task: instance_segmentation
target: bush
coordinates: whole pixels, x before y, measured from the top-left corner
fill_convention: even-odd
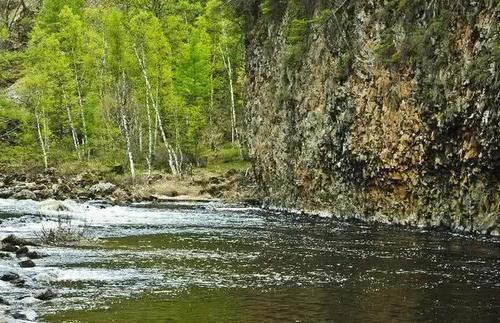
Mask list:
[[[39,240],[44,244],[56,246],[63,246],[71,244],[76,244],[89,239],[89,228],[86,221],[82,227],[74,225],[69,218],[63,219],[63,217],[59,215],[58,219],[58,223],[57,227],[53,228],[42,228],[36,235]]]

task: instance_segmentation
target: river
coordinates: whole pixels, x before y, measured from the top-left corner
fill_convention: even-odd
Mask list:
[[[17,258],[0,259],[0,275],[9,272],[19,273],[26,281],[25,287],[16,287],[9,283],[0,281],[0,296],[11,303],[10,307],[0,306],[1,311],[27,308],[35,310],[43,322],[269,322],[496,322],[500,316],[500,243],[499,239],[351,222],[341,222],[331,218],[297,215],[217,202],[174,202],[155,204],[141,204],[125,207],[66,201],[69,211],[62,212],[52,211],[44,202],[0,200],[0,239],[11,234],[32,239],[41,229],[57,226],[58,220],[63,215],[72,226],[85,226],[89,236],[99,238],[82,247],[34,247],[50,256],[36,261],[35,268],[19,268]],[[58,297],[50,301],[40,301],[30,297],[48,288],[57,292]]]

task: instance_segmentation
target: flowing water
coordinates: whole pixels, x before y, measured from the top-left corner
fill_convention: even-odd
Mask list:
[[[64,212],[52,211],[51,203],[26,201],[0,200],[0,238],[12,233],[22,237],[31,237],[42,229],[56,226],[62,214],[74,226],[85,226],[88,234],[101,239],[87,246],[76,248],[44,247],[38,249],[51,255],[36,262],[37,267],[29,269],[20,269],[15,258],[0,260],[0,274],[14,270],[28,281],[22,289],[0,281],[0,296],[12,303],[11,308],[34,308],[43,321],[54,322],[377,322],[498,322],[500,315],[500,241],[493,239],[338,221],[328,218],[294,215],[218,203],[183,202],[163,204],[140,204],[129,207],[107,206],[94,203],[79,204],[69,201],[64,202],[71,210]],[[58,298],[45,302],[29,297],[50,287],[59,294]]]

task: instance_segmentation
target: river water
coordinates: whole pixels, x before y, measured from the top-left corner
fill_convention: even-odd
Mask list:
[[[500,241],[495,239],[364,224],[357,222],[340,222],[330,218],[294,215],[220,203],[173,202],[162,204],[140,204],[128,207],[108,206],[91,203],[64,202],[71,210],[64,212],[53,211],[52,204],[44,202],[0,200],[0,239],[12,233],[22,237],[33,237],[44,228],[56,226],[61,215],[74,227],[85,226],[88,236],[100,238],[84,247],[74,248],[49,247],[37,248],[50,256],[36,261],[37,267],[29,269],[20,269],[15,258],[0,260],[0,273],[17,272],[28,281],[24,287],[14,287],[9,283],[0,281],[0,296],[13,304],[9,307],[4,306],[0,311],[28,308],[37,311],[41,321],[56,322],[273,322],[498,322],[500,315]],[[44,302],[30,297],[50,287],[59,294],[59,298]]]

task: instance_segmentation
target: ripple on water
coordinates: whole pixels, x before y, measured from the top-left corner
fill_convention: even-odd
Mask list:
[[[20,289],[0,280],[0,295],[23,307],[21,298],[49,287],[54,288],[63,296],[55,302],[32,304],[42,313],[90,307],[118,298],[131,298],[146,292],[175,298],[182,291],[199,291],[210,302],[211,298],[241,303],[241,310],[262,311],[261,319],[299,317],[302,312],[328,322],[328,310],[338,318],[344,317],[337,309],[353,310],[376,311],[378,306],[392,308],[394,317],[357,316],[351,311],[351,316],[372,321],[408,320],[404,313],[413,312],[418,317],[433,317],[427,308],[438,301],[440,311],[456,311],[467,301],[471,306],[470,314],[487,318],[500,313],[498,298],[500,291],[500,245],[497,240],[456,236],[450,234],[398,229],[352,222],[340,223],[328,218],[310,218],[218,203],[193,203],[141,204],[128,207],[112,206],[103,208],[92,203],[64,202],[70,211],[64,212],[51,211],[49,204],[29,201],[0,200],[0,214],[4,214],[0,229],[0,239],[11,232],[27,238],[43,228],[57,226],[59,216],[67,217],[73,226],[88,226],[92,235],[102,238],[96,245],[83,248],[32,248],[49,253],[50,257],[36,260],[37,268],[19,269],[16,258],[0,261],[0,273],[12,271],[21,273],[28,286]]]

